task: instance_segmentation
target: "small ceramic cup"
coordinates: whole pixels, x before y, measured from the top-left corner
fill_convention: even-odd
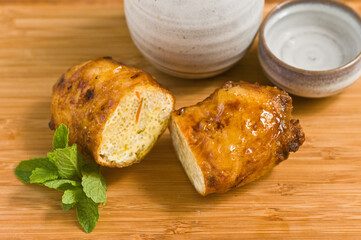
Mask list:
[[[277,86],[295,95],[314,98],[330,96],[338,93],[356,81],[361,76],[361,18],[353,9],[339,2],[328,0],[291,0],[280,4],[267,15],[260,29],[259,49],[258,54],[261,65],[268,78]]]
[[[134,42],[143,55],[155,66],[168,74],[184,78],[205,78],[217,75],[229,69],[243,57],[255,38],[262,20],[264,0],[139,0],[125,0],[124,2],[127,24]]]

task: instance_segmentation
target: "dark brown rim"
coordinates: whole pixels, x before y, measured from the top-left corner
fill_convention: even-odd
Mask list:
[[[290,6],[298,4],[307,3],[318,3],[332,5],[342,9],[353,16],[358,21],[361,27],[361,18],[359,14],[353,9],[347,5],[338,1],[332,0],[288,0],[278,5],[269,12],[263,21],[260,28],[259,37],[262,44],[268,54],[272,59],[274,61],[286,68],[288,68],[294,71],[306,74],[319,75],[327,75],[336,73],[340,71],[345,71],[351,68],[358,62],[361,60],[361,52],[353,59],[349,62],[343,65],[333,69],[321,71],[315,71],[298,68],[290,65],[283,61],[273,54],[273,53],[269,48],[265,40],[264,33],[265,27],[271,17],[275,14]]]

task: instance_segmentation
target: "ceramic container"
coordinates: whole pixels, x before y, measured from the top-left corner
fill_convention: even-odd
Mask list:
[[[338,93],[357,80],[361,74],[361,18],[354,10],[339,2],[327,0],[295,0],[284,2],[271,11],[265,19],[260,29],[259,53],[259,60],[267,76],[274,84],[295,95],[314,98],[330,96]]]
[[[169,74],[184,78],[204,78],[216,75],[228,69],[243,57],[253,41],[261,23],[264,4],[264,0],[125,0],[124,3],[127,22],[133,41],[145,57],[159,69]]]

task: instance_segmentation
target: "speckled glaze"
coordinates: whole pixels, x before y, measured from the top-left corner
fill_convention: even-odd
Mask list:
[[[361,18],[354,10],[339,2],[328,0],[291,0],[281,4],[271,11],[265,19],[260,29],[259,49],[258,53],[260,62],[267,77],[276,85],[292,94],[304,97],[316,98],[329,96],[339,93],[358,79],[361,74]]]
[[[169,74],[184,78],[204,78],[214,76],[227,70],[243,57],[253,41],[261,23],[264,4],[264,0],[140,0],[124,0],[127,23],[133,40],[137,47],[147,59],[159,69]]]

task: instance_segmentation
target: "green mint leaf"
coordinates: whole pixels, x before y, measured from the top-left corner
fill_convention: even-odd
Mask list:
[[[90,198],[95,202],[97,203],[101,203],[105,204],[106,200],[106,192],[107,190],[105,178],[100,174],[100,170],[99,165],[98,165],[94,163],[88,163],[83,166],[82,171],[82,184],[85,195]]]
[[[69,179],[79,179],[81,178],[80,171],[78,167],[78,155],[76,143],[70,147],[62,148],[64,149],[59,149],[59,148],[54,151],[55,155],[55,165],[57,166],[59,174],[62,178]]]
[[[66,204],[62,203],[62,207],[63,211],[67,211],[71,209],[75,204],[76,203],[72,204]]]
[[[42,184],[45,186],[49,188],[65,191],[65,190],[74,188],[75,187],[81,187],[81,183],[73,180],[63,179],[57,179],[59,180],[54,180],[48,181]]]
[[[59,176],[57,171],[55,170],[40,168],[36,168],[36,169],[32,171],[32,173],[30,177],[30,183],[43,183],[49,180],[53,180],[58,178]]]
[[[75,188],[73,189],[69,189],[65,191],[62,197],[62,202],[63,204],[72,205],[70,204],[74,205],[75,204],[81,199],[83,192],[81,188]]]
[[[96,223],[99,219],[98,204],[89,198],[84,194],[82,194],[82,196],[79,201],[76,205],[76,211],[78,219],[79,222],[85,231],[87,233],[88,233],[92,232],[95,227]]]
[[[50,162],[51,162],[55,164],[56,160],[55,159],[55,153],[53,152],[48,152],[47,155],[48,158]]]
[[[56,170],[56,166],[50,161],[46,158],[36,158],[28,160],[22,161],[21,161],[15,170],[15,174],[19,180],[20,180],[25,183],[29,183],[30,181],[30,176],[32,175],[32,171],[36,169],[36,168],[40,168],[52,170]]]
[[[79,170],[81,170],[85,164],[84,158],[82,154],[78,151],[77,154],[77,166]]]
[[[81,188],[80,183],[78,187],[65,190],[63,195],[62,198],[62,207],[64,211],[66,211],[70,209],[80,201],[84,194],[82,189]]]
[[[53,147],[54,151],[55,149],[68,147],[68,142],[69,130],[66,125],[62,124],[56,129],[54,136],[53,137]]]

